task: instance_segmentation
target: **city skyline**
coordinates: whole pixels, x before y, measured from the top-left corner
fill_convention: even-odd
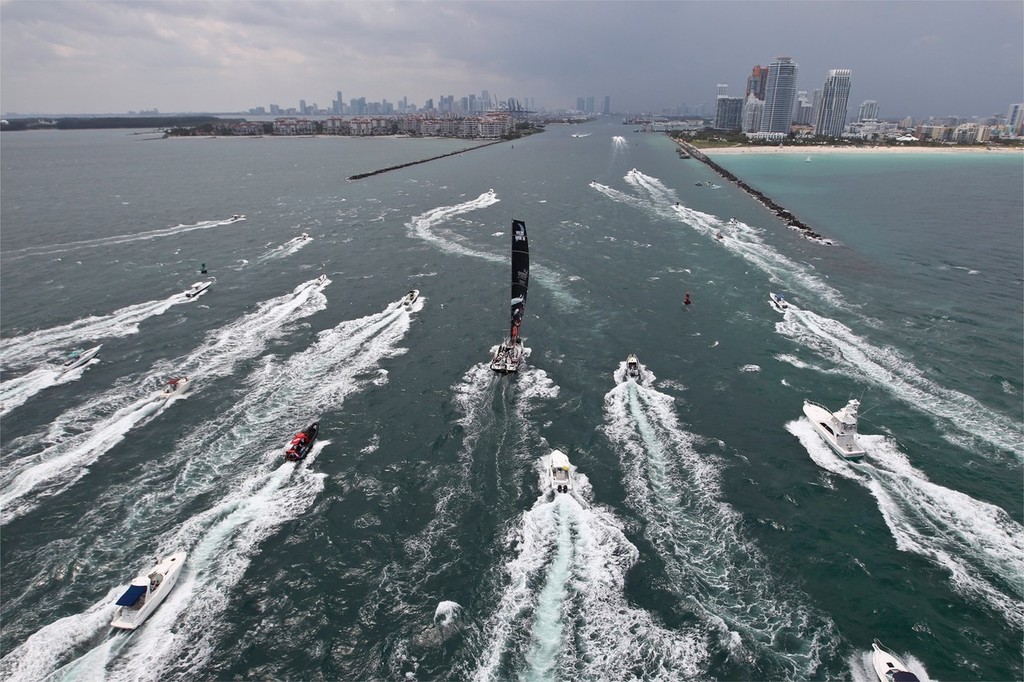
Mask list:
[[[304,99],[326,110],[338,90],[374,101],[406,101],[419,107],[446,94],[460,97],[488,90],[496,100],[528,99],[546,110],[570,110],[580,98],[610,99],[614,112],[661,112],[704,103],[706,112],[714,111],[714,83],[744,83],[754,64],[766,64],[780,55],[791,55],[799,66],[796,88],[812,92],[831,68],[850,68],[856,75],[849,99],[882,101],[885,117],[982,116],[1005,112],[1011,103],[1024,101],[1024,4],[1009,2],[660,2],[656,3],[362,2],[164,2],[130,3],[0,0],[0,110],[28,114],[98,114],[141,110],[239,112],[275,103],[290,109]],[[956,87],[922,85],[926,73],[939,73]]]

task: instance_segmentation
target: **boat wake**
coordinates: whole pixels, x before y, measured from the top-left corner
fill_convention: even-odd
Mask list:
[[[0,524],[5,524],[35,508],[41,499],[63,492],[88,471],[88,467],[123,439],[130,430],[142,425],[178,399],[156,402],[152,398],[153,377],[177,373],[198,377],[193,393],[201,389],[204,382],[212,384],[217,378],[229,375],[240,361],[259,355],[273,338],[281,334],[287,323],[310,315],[327,307],[322,291],[331,280],[323,278],[300,284],[292,293],[262,303],[257,310],[210,334],[199,348],[190,355],[170,363],[161,363],[150,376],[121,383],[103,394],[91,398],[88,402],[57,417],[45,437],[22,438],[14,449],[15,455],[43,440],[53,443],[40,452],[7,465],[0,476]]]
[[[70,252],[82,249],[125,244],[134,242],[151,240],[175,236],[198,230],[205,230],[235,224],[245,219],[229,219],[203,221],[193,224],[181,224],[165,228],[128,234],[35,247],[28,247],[5,254],[13,257],[30,256],[44,256]]]
[[[41,367],[26,374],[0,383],[0,416],[4,416],[23,404],[40,392],[48,388],[80,379],[85,369],[92,364],[99,362],[99,358],[94,358],[82,366],[63,373],[58,366],[50,367]]]
[[[553,494],[542,465],[537,469],[541,479],[541,494],[531,509],[522,515],[521,526],[510,529],[504,544],[517,555],[504,567],[500,600],[484,631],[485,650],[473,675],[474,679],[567,679],[596,680],[621,679],[626,672],[629,677],[644,679],[693,678],[706,658],[702,635],[694,631],[669,630],[655,621],[648,612],[631,606],[624,596],[625,576],[638,559],[639,551],[626,539],[619,521],[607,510],[590,504],[590,483],[582,473],[574,473],[574,494]]]
[[[914,366],[891,349],[875,347],[841,323],[797,308],[791,304],[784,319],[776,325],[777,331],[844,367],[888,390],[912,407],[942,419],[949,427],[946,437],[957,445],[969,448],[977,447],[976,439],[1024,458],[1024,434],[1020,425],[982,405],[970,396],[940,386],[928,379]],[[662,219],[681,221],[762,270],[775,281],[788,287],[802,289],[806,297],[824,301],[849,312],[849,308],[838,291],[826,283],[808,266],[794,261],[764,242],[759,230],[738,221],[726,220],[688,208],[680,203],[675,192],[659,180],[634,169],[624,177],[636,194],[627,193],[593,182],[589,185],[613,201],[634,207]]]
[[[457,205],[439,207],[414,217],[407,225],[409,236],[425,241],[448,253],[495,262],[507,263],[507,257],[493,252],[479,250],[467,245],[465,239],[454,230],[444,226],[458,216],[493,205],[499,201],[493,189],[474,199]],[[568,289],[562,276],[546,268],[534,265],[530,273],[532,277],[542,282],[545,287],[552,291],[558,301],[566,306],[577,306],[578,302]]]
[[[724,219],[686,207],[680,201],[676,192],[657,179],[633,169],[623,178],[637,193],[629,194],[595,182],[590,183],[591,187],[612,200],[632,207],[668,221],[681,222],[762,270],[776,282],[802,288],[805,294],[838,306],[843,304],[843,298],[837,290],[825,283],[807,266],[791,259],[764,241],[761,230],[738,221]]]
[[[280,363],[272,355],[249,378],[251,390],[236,406],[185,434],[169,457],[139,471],[137,480],[114,486],[69,531],[70,537],[85,539],[73,548],[78,561],[93,565],[122,565],[151,550],[149,538],[162,538],[161,547],[188,551],[189,559],[178,585],[133,639],[131,651],[106,664],[106,679],[161,679],[190,676],[207,665],[222,627],[220,619],[229,602],[230,590],[239,582],[261,542],[288,521],[304,513],[323,488],[323,475],[311,471],[317,455],[330,441],[318,440],[302,463],[283,462],[283,448],[294,424],[302,424],[310,415],[338,409],[349,394],[382,383],[379,361],[405,351],[396,345],[410,329],[411,315],[422,309],[423,298],[407,307],[397,300],[380,313],[344,323],[321,333],[314,345]],[[32,583],[50,591],[44,576],[55,574],[70,540],[53,541],[35,560],[39,574]],[[164,510],[185,507],[203,495],[221,498],[176,529]],[[63,647],[68,642],[52,640],[58,650],[46,652],[52,660],[66,659],[72,653]],[[38,610],[23,595],[18,601],[22,609]],[[32,587],[26,589],[37,603],[41,595]],[[66,590],[79,589],[71,577]],[[112,546],[121,556],[111,557]]]
[[[1019,632],[1024,624],[1024,528],[1014,521],[1003,509],[930,482],[924,473],[914,468],[891,440],[881,435],[858,435],[858,442],[865,450],[869,459],[859,463],[848,462],[834,455],[805,418],[786,423],[786,429],[798,438],[815,463],[830,472],[861,484],[872,494],[899,550],[920,555],[948,572],[954,589],[971,600],[982,600]]]
[[[148,318],[163,314],[172,306],[191,301],[182,292],[165,299],[131,305],[104,316],[94,316],[49,329],[35,331],[24,335],[4,339],[3,357],[5,370],[38,363],[66,347],[82,344],[86,341],[129,336],[139,332],[139,323]]]
[[[876,347],[842,323],[791,305],[784,319],[775,324],[779,333],[808,348],[843,369],[854,378],[867,381],[886,390],[915,409],[940,420],[945,426],[943,436],[952,443],[976,451],[979,441],[1024,458],[1024,430],[1021,425],[986,407],[970,396],[938,385],[926,377],[909,361],[892,348]]]
[[[312,238],[305,234],[293,238],[284,243],[274,247],[255,259],[255,263],[263,263],[274,260],[286,258],[296,253],[312,242]]]
[[[725,677],[756,679],[811,679],[819,672],[823,654],[836,640],[833,623],[815,611],[803,595],[777,584],[757,547],[741,535],[741,516],[720,500],[719,463],[707,453],[697,453],[695,437],[682,429],[678,422],[673,398],[647,386],[627,382],[616,385],[605,397],[605,433],[619,452],[627,491],[626,502],[643,520],[644,533],[665,563],[668,582],[686,608],[691,608],[717,638],[717,646],[727,659]],[[626,365],[621,363],[615,379],[623,379]]]

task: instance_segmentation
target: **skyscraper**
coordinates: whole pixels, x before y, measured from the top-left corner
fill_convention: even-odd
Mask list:
[[[762,118],[760,132],[782,133],[789,134],[796,93],[796,79],[798,66],[791,57],[778,57],[768,66],[768,74],[765,87],[765,107]]]
[[[768,67],[764,67],[757,65],[752,68],[752,74],[748,77],[746,87],[745,98],[748,98],[752,93],[757,99],[764,100],[765,96],[765,89],[769,71]]]
[[[602,110],[602,114],[607,115],[611,114],[610,95],[605,95]]]
[[[745,133],[755,133],[759,131],[765,105],[763,100],[757,98],[756,94],[751,92],[747,97],[743,107],[742,118],[743,116],[742,131]]]
[[[831,69],[823,86],[820,105],[815,114],[815,134],[819,136],[834,137],[841,137],[845,127],[852,72],[848,69]]]
[[[877,120],[878,118],[879,109],[878,102],[874,100],[866,100],[860,105],[858,119],[859,121],[872,120]]]
[[[730,97],[723,95],[718,95],[716,102],[716,113],[714,123],[714,128],[718,130],[740,130],[741,126],[744,99],[737,97]]]

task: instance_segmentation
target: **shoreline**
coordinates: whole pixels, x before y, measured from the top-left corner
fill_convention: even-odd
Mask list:
[[[676,139],[677,149],[708,166],[725,179],[730,181],[768,209],[786,223],[787,227],[800,231],[803,237],[820,244],[830,246],[834,245],[834,241],[818,233],[785,208],[766,195],[742,181],[735,175],[712,160],[701,150],[682,140]]]
[[[902,155],[911,154],[1019,154],[1024,153],[1024,148],[994,147],[901,147],[887,146],[865,147],[813,146],[763,146],[745,145],[729,147],[698,148],[676,139],[677,144],[681,147],[685,144],[685,149],[689,154],[693,148],[705,156],[724,155],[747,155],[751,154],[770,155],[774,154],[811,156],[818,155],[849,154],[887,154]]]

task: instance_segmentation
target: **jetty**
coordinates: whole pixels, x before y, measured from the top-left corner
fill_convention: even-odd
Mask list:
[[[778,217],[787,223],[788,227],[801,231],[805,238],[827,245],[833,245],[833,241],[821,235],[799,219],[791,212],[760,191],[750,186],[707,156],[696,147],[680,139],[676,139],[676,143],[683,152],[707,165],[724,178],[732,182],[774,213]]]
[[[471,151],[501,143],[507,140],[496,140],[490,142],[436,156],[392,166],[387,167],[364,173],[355,174],[346,178],[349,180],[357,180],[391,171],[409,167],[448,157],[458,155],[468,151]]]

